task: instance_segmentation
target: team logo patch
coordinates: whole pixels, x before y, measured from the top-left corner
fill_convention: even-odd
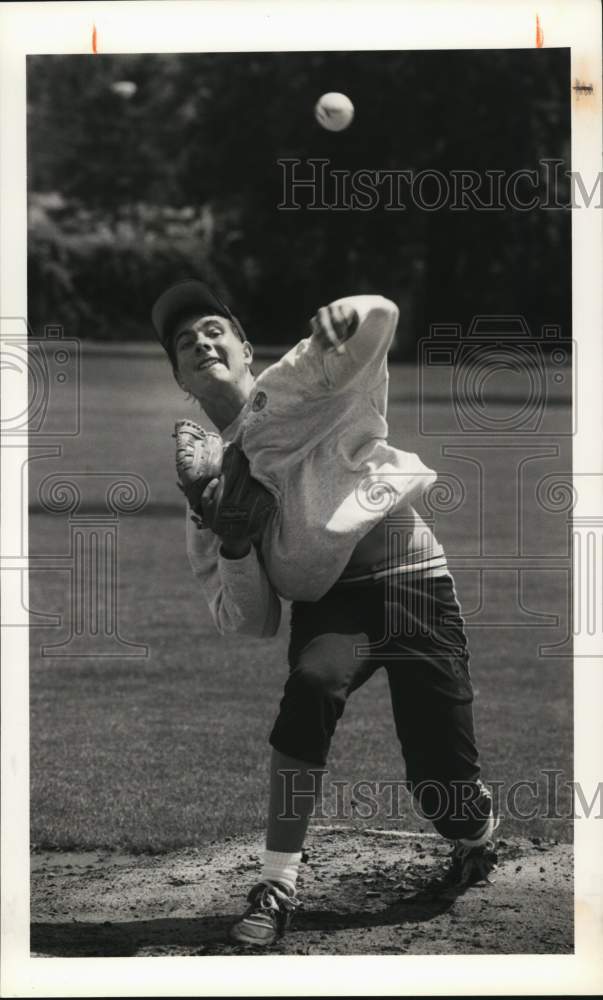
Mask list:
[[[258,412],[262,410],[265,406],[267,402],[267,397],[265,392],[259,391],[256,395],[254,399],[252,404],[252,408],[253,412]]]

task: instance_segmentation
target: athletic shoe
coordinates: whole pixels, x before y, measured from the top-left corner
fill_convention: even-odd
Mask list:
[[[494,880],[489,877],[496,870],[498,858],[493,841],[489,839],[479,846],[473,846],[454,841],[447,868],[443,875],[435,876],[420,888],[405,892],[403,902],[424,901],[431,901],[439,899],[453,899],[471,887],[482,883],[493,884]],[[500,818],[495,817],[492,833],[499,827]]]
[[[498,858],[494,843],[490,840],[478,847],[471,847],[458,842],[454,845],[450,860],[448,869],[442,881],[442,889],[446,893],[460,894],[472,886],[482,883],[492,884],[491,874],[496,870]]]
[[[296,896],[279,883],[264,881],[254,886],[247,897],[249,905],[242,917],[231,928],[229,937],[236,942],[264,947],[272,944],[285,933],[290,923],[293,910],[299,906],[299,901]]]

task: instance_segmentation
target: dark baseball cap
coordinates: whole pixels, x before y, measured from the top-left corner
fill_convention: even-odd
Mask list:
[[[151,316],[153,325],[165,349],[170,353],[171,349],[171,338],[177,322],[187,315],[218,315],[230,320],[241,340],[245,341],[245,335],[239,322],[222,300],[216,295],[208,285],[196,279],[187,279],[179,282],[171,286],[159,296],[152,309]]]

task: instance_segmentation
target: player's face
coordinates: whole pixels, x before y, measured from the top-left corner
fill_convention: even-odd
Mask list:
[[[241,340],[228,318],[217,316],[190,316],[179,322],[174,332],[174,349],[179,381],[182,387],[201,401],[223,384],[237,384],[247,375],[252,358],[251,344]]]

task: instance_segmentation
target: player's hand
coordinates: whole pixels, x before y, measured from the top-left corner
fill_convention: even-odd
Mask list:
[[[192,519],[196,524],[198,528],[209,528],[222,539],[222,552],[228,558],[239,558],[249,553],[251,542],[247,532],[247,525],[242,525],[239,531],[230,526],[228,537],[221,536],[218,526],[217,514],[220,504],[223,491],[223,478],[212,478],[205,488],[201,496],[201,516],[193,514]]]
[[[345,353],[344,343],[352,336],[356,329],[359,321],[357,312],[352,306],[346,303],[328,305],[320,308],[310,321],[310,329],[312,334],[324,350],[334,349],[338,353]]]
[[[222,489],[221,477],[217,477],[210,480],[201,495],[199,515],[197,519],[198,527],[205,527],[215,532],[217,509]]]

